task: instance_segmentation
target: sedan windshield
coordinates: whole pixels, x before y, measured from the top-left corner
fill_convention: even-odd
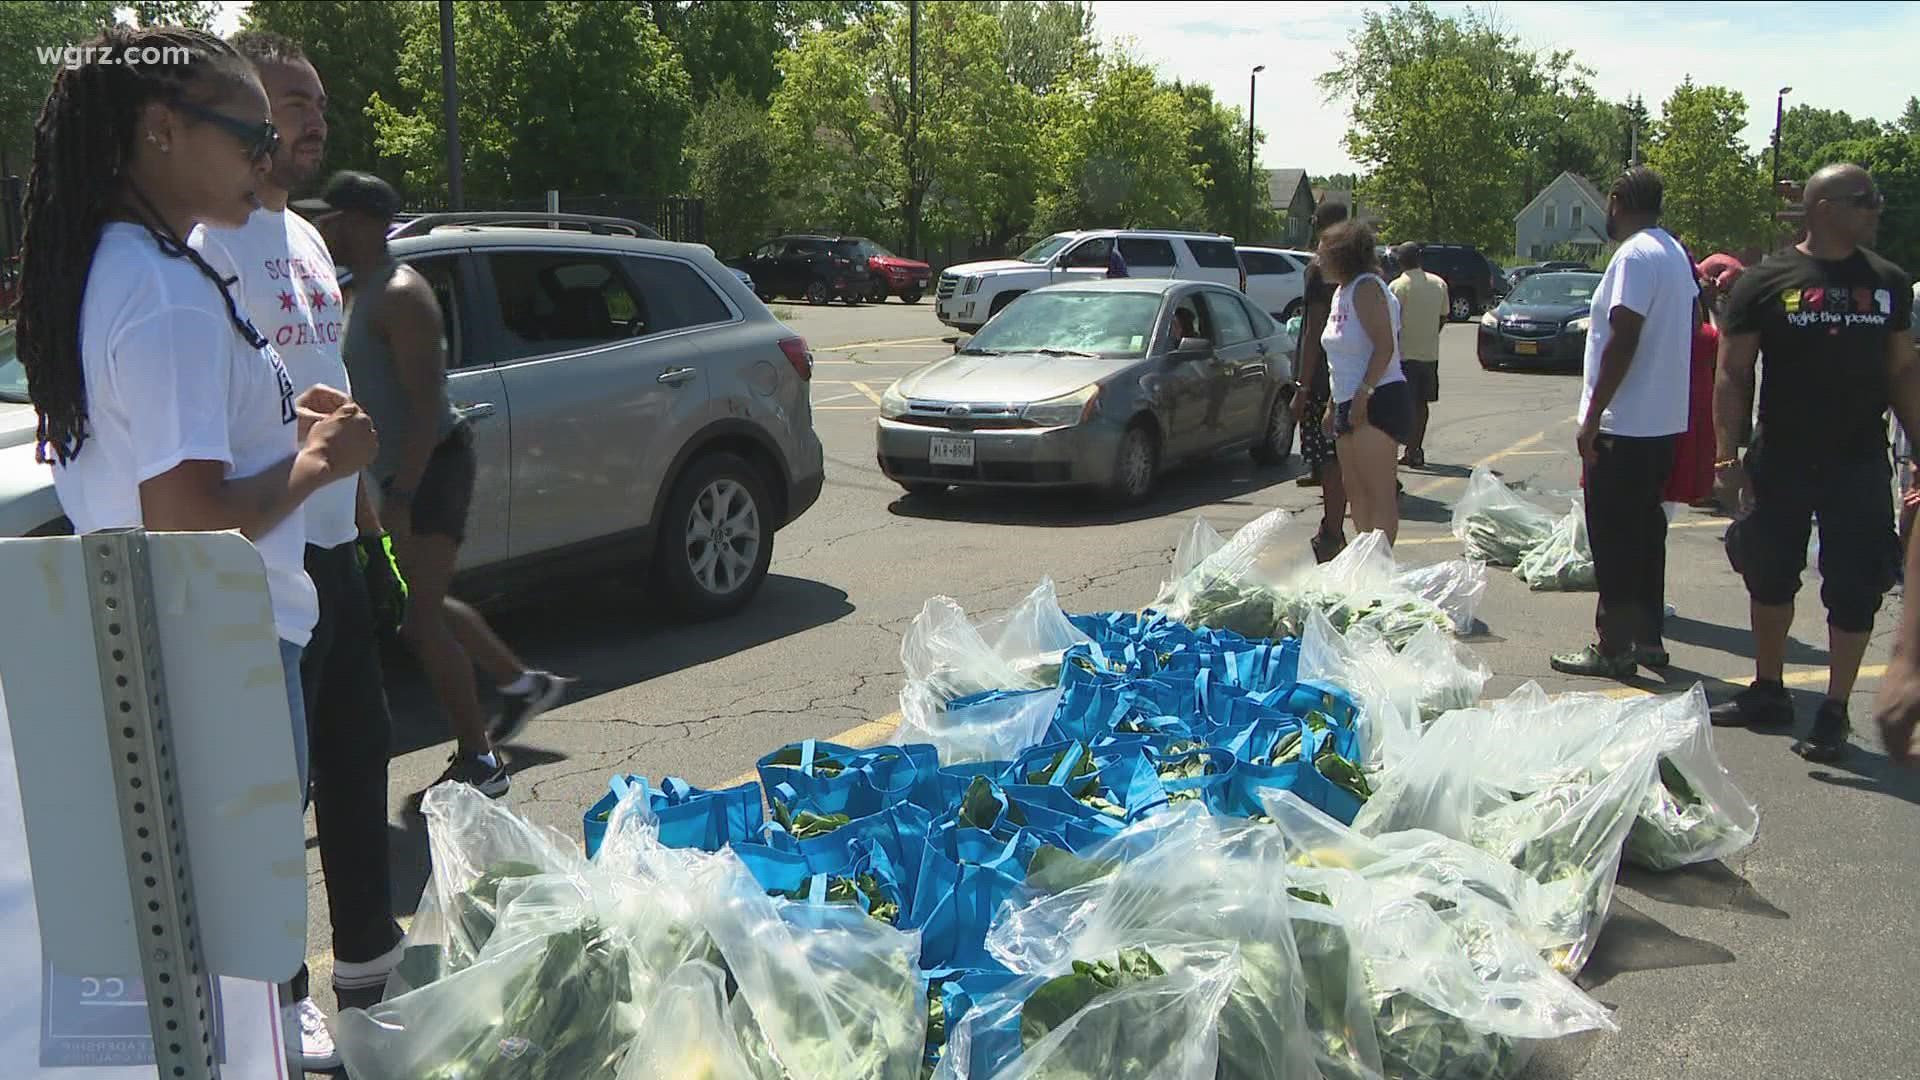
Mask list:
[[[15,335],[12,329],[0,329],[0,401],[25,404],[29,401],[25,371],[15,352]]]
[[[1589,303],[1602,278],[1597,274],[1557,273],[1537,273],[1524,278],[1507,297],[1507,303],[1526,305],[1571,305]]]
[[[1020,260],[1035,264],[1044,264],[1071,241],[1071,235],[1059,234],[1047,238],[1032,246],[1019,256]]]
[[[1024,295],[992,319],[960,352],[977,354],[1028,353],[1133,358],[1145,355],[1161,298],[1155,293],[1049,291]]]

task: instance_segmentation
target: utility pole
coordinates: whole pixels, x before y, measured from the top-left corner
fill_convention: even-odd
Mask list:
[[[1254,205],[1258,190],[1254,180],[1255,124],[1255,93],[1257,85],[1257,75],[1264,70],[1264,65],[1255,65],[1250,75],[1250,80],[1247,137],[1247,176],[1249,191],[1245,222],[1242,238],[1243,243],[1254,243],[1253,228]]]
[[[909,78],[909,134],[905,150],[906,175],[909,192],[913,191],[918,182],[916,171],[917,144],[919,112],[918,107],[919,55],[918,41],[919,0],[909,0],[909,37],[910,55]],[[906,240],[904,245],[907,258],[918,258],[917,252],[920,209],[918,198],[912,198],[910,202],[910,211],[905,222]]]
[[[1777,198],[1780,184],[1780,148],[1781,134],[1784,111],[1784,97],[1791,92],[1792,87],[1781,87],[1778,92],[1776,100],[1776,122],[1773,134],[1772,147],[1772,183],[1769,192]]]
[[[441,58],[443,71],[443,120],[447,137],[447,158],[449,210],[464,210],[462,154],[459,130],[454,29],[454,10],[452,0],[439,0]]]

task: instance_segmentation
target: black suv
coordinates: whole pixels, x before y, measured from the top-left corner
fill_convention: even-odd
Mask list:
[[[837,297],[852,306],[868,296],[872,289],[870,271],[861,238],[816,234],[790,234],[773,239],[748,254],[727,264],[750,275],[754,290],[765,303],[780,297],[805,299],[809,304],[824,304]]]
[[[1493,307],[1497,299],[1508,291],[1509,285],[1504,275],[1485,255],[1472,245],[1447,243],[1429,243],[1422,246],[1423,269],[1445,280],[1451,299],[1450,317],[1455,321],[1468,320]]]

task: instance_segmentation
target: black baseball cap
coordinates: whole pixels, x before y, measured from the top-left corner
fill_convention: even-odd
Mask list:
[[[381,177],[365,172],[344,170],[334,174],[328,181],[319,197],[296,201],[291,204],[296,210],[319,213],[335,211],[353,211],[387,219],[395,217],[401,209],[401,200],[396,190]]]

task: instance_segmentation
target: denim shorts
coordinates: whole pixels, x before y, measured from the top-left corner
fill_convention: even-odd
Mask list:
[[[300,672],[303,647],[284,640],[279,642],[291,723],[298,784],[305,804],[309,772],[309,753],[305,703]]]

